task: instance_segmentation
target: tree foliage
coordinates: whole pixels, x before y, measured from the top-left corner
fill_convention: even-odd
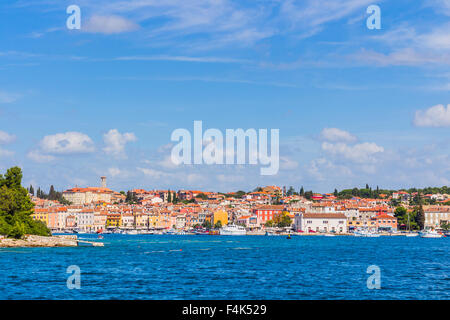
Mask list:
[[[9,237],[20,238],[25,234],[43,235],[44,236],[50,235],[50,230],[41,222],[33,220],[31,216],[33,212],[34,205],[28,195],[27,189],[21,186],[22,176],[22,170],[18,167],[14,167],[7,170],[6,174],[4,176],[0,174],[0,233]]]
[[[281,214],[275,215],[273,220],[273,224],[278,227],[282,228],[286,227],[290,227],[292,223],[292,219],[288,216],[286,212],[284,212]]]

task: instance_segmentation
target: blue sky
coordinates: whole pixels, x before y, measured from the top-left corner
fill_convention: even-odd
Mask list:
[[[324,192],[366,184],[391,188],[450,185],[450,106],[450,1],[377,1],[355,0],[329,1],[285,1],[177,0],[83,1],[75,0],[7,1],[0,3],[0,170],[19,164],[24,169],[24,183],[47,188],[53,183],[57,189],[79,186],[98,185],[100,175],[108,175],[108,185],[115,190],[167,188],[175,189],[186,188],[223,191],[249,190],[259,185],[284,185]],[[193,120],[202,120],[204,128],[280,129],[280,172],[274,176],[261,176],[256,166],[174,166],[169,160],[171,147],[170,134],[177,128],[193,129]],[[76,3],[81,9],[81,30],[68,30],[66,7]],[[376,3],[381,9],[381,30],[368,30],[366,7]]]

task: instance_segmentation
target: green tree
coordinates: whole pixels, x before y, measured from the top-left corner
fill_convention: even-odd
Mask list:
[[[205,220],[202,225],[202,227],[203,227],[208,230],[212,228],[211,222],[206,220]]]
[[[274,226],[274,222],[272,220],[268,220],[267,222],[266,220],[265,226],[268,227],[273,227]]]
[[[394,212],[394,215],[396,218],[400,218],[406,215],[407,213],[407,209],[401,206],[400,206],[396,208]]]
[[[31,216],[33,212],[34,205],[28,195],[27,189],[21,186],[22,176],[22,170],[18,167],[14,167],[9,169],[8,169],[5,175],[0,175],[0,233],[9,237],[19,238],[26,234],[44,235],[45,236],[50,235],[50,231],[43,223],[33,220]]]
[[[278,227],[282,228],[291,226],[292,222],[291,218],[288,216],[286,212],[282,212],[284,213],[275,216],[272,223]]]
[[[57,196],[53,185],[51,185],[50,188],[48,196],[49,201],[50,200],[56,200],[57,198]]]
[[[214,228],[216,229],[220,229],[222,227],[222,223],[220,219],[219,222],[218,220],[216,224],[215,222]]]
[[[131,191],[127,191],[126,199],[125,201],[129,204],[133,204],[137,203],[137,198],[135,194]]]
[[[175,191],[173,194],[172,200],[174,204],[178,203],[179,201],[178,197],[177,199],[177,194]]]
[[[304,197],[309,200],[311,200],[313,195],[313,192],[311,191],[308,191],[304,192]]]
[[[207,195],[203,193],[198,193],[200,194],[197,194],[195,198],[202,199],[202,200],[206,200],[208,199]]]
[[[169,189],[168,191],[168,197],[167,202],[170,203],[172,202],[172,195]]]
[[[247,193],[241,190],[238,191],[233,194],[234,199],[235,198],[236,198],[240,199],[244,197],[243,196]]]
[[[295,191],[295,189],[291,186],[290,186],[286,194],[287,196],[291,196],[294,195]]]
[[[304,196],[304,192],[305,194],[304,190],[303,186],[302,186],[299,193],[300,196]]]
[[[416,211],[416,222],[420,230],[423,230],[425,226],[425,215],[424,210],[422,204],[423,203],[420,203]]]

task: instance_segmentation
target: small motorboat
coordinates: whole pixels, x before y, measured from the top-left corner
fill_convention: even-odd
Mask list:
[[[443,237],[443,235],[434,230],[426,230],[421,232],[420,235],[423,238],[439,238]]]
[[[419,234],[417,233],[412,232],[414,233],[408,233],[407,232],[406,237],[415,237],[419,236]]]

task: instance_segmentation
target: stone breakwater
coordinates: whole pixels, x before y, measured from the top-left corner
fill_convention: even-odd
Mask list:
[[[77,236],[50,236],[50,237],[31,235],[27,235],[22,239],[0,238],[0,248],[23,247],[74,247],[78,246]]]

